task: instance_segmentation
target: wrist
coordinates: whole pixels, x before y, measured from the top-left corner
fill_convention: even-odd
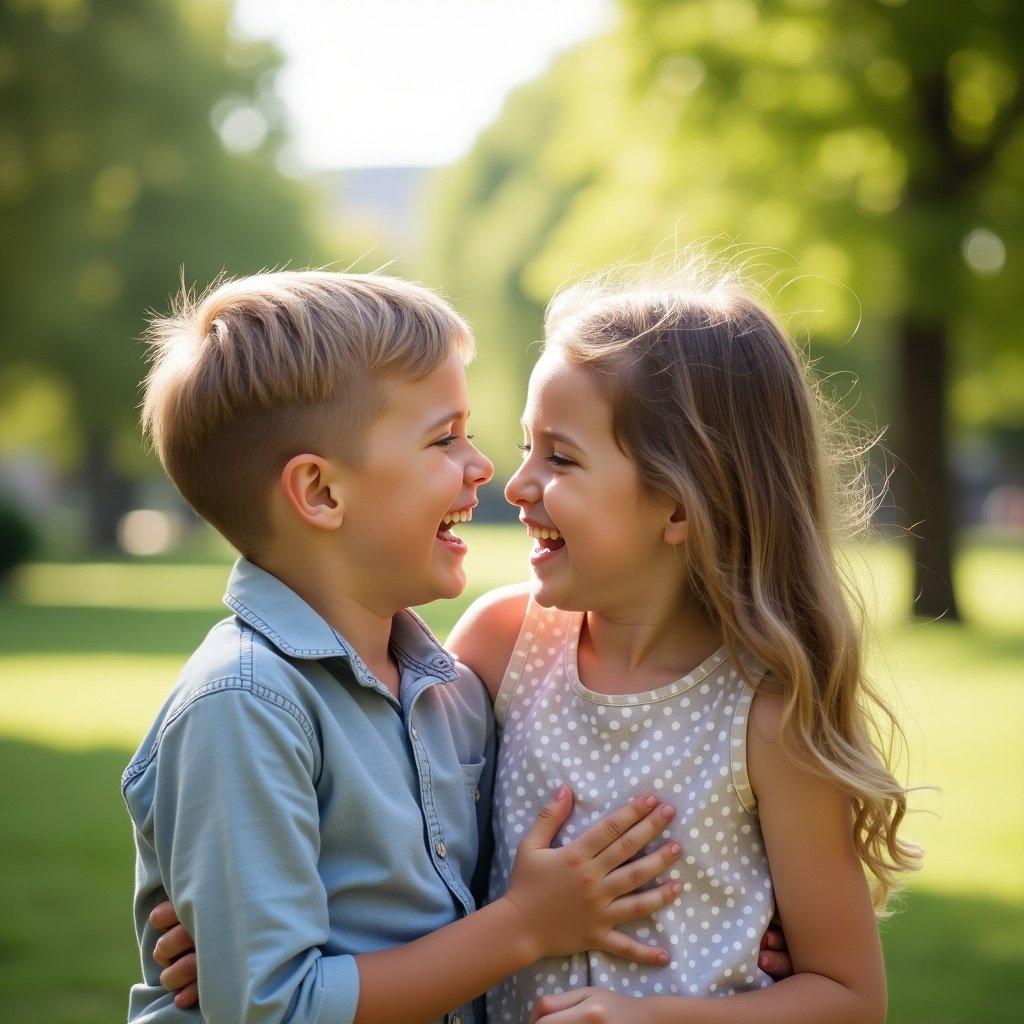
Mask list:
[[[512,954],[520,964],[517,970],[527,967],[543,956],[544,952],[539,936],[515,901],[505,894],[491,905],[500,912],[507,928],[503,934]]]
[[[674,996],[670,997],[656,996],[646,998],[644,1002],[650,1024],[685,1024],[696,1023],[699,1019],[697,1011],[700,1001],[691,997]]]

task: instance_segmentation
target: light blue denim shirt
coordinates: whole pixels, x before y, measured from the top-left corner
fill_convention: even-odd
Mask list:
[[[134,828],[137,853],[134,910],[144,979],[130,991],[129,1021],[207,1021],[211,1024],[278,1022],[348,1024],[354,1017],[360,989],[355,954],[406,944],[471,912],[486,883],[486,866],[477,856],[488,845],[495,730],[489,700],[480,679],[445,653],[416,614],[405,610],[394,619],[392,649],[401,667],[400,702],[374,677],[346,640],[280,580],[243,558],[232,571],[224,601],[235,614],[215,625],[190,660],[121,781]],[[161,986],[152,951],[159,934],[146,921],[151,909],[169,897],[197,945],[201,1009],[179,1010]],[[451,1009],[445,1024],[480,1022],[479,1003]]]

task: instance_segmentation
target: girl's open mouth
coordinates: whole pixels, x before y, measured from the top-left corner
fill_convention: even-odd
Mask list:
[[[536,566],[547,561],[564,549],[566,543],[559,531],[548,528],[539,528],[527,523],[528,534],[535,540],[535,545],[530,554],[531,565]]]

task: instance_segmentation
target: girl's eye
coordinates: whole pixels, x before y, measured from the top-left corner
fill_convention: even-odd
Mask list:
[[[573,461],[553,453],[545,459],[557,467],[566,467],[576,465]],[[529,454],[533,447],[524,443],[519,443],[515,446],[523,452]]]
[[[435,442],[435,445],[445,448],[449,448],[457,441],[464,437],[465,440],[472,441],[475,437],[475,435],[457,435],[451,434]]]

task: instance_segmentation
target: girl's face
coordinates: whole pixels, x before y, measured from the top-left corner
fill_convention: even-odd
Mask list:
[[[534,597],[540,605],[568,610],[612,610],[646,603],[653,575],[679,571],[671,546],[681,527],[672,521],[676,506],[667,500],[653,502],[643,498],[635,463],[619,448],[613,435],[611,410],[586,371],[568,363],[556,345],[547,348],[532,372],[522,424],[524,461],[505,488],[506,499],[520,508],[520,518],[536,541],[530,557],[534,580]]]

